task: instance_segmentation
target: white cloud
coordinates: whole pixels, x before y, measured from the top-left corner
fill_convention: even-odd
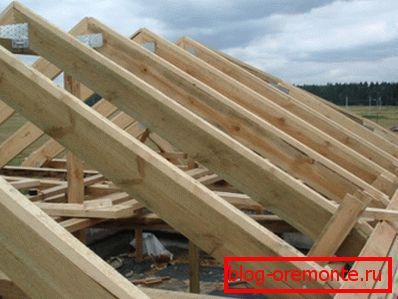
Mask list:
[[[384,57],[373,60],[370,56],[361,61],[361,56],[370,48],[392,42],[398,43],[398,1],[392,0],[373,1],[369,0],[362,0],[358,1],[337,1],[319,8],[315,8],[305,13],[292,15],[272,15],[263,20],[263,28],[275,28],[273,32],[251,41],[247,46],[227,49],[228,53],[242,58],[260,67],[298,83],[308,82],[306,83],[336,81],[385,80],[396,80],[398,71],[380,71],[384,68],[389,67],[389,61],[398,59],[398,53],[393,57]],[[346,61],[342,56],[335,62],[331,57],[332,51],[344,55],[348,51],[356,51],[358,56],[356,63],[350,60],[352,55],[347,55]]]
[[[398,55],[398,0],[360,0],[344,1],[322,0],[236,0],[232,1],[222,0],[215,2],[211,0],[161,0],[100,0],[96,1],[82,0],[66,0],[60,1],[40,0],[21,0],[21,2],[56,25],[65,30],[69,30],[84,17],[91,15],[127,37],[141,27],[145,27],[174,41],[182,35],[187,35],[199,40],[212,47],[218,48],[294,83],[321,83],[339,81],[350,81],[379,80],[396,81],[398,77],[398,68],[393,68],[389,63],[396,62]],[[0,11],[9,4],[9,0],[0,0]]]

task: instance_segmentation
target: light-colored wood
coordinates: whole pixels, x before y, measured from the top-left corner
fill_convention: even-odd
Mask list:
[[[28,68],[5,50],[0,48],[0,95],[2,100],[40,127],[45,132],[72,151],[81,159],[93,166],[120,187],[153,211],[211,255],[221,261],[225,255],[282,255],[299,256],[303,255],[235,208],[195,181],[179,169],[88,107],[62,89],[55,86],[34,69]],[[46,44],[56,45],[58,40],[65,40],[68,51],[62,51],[63,55],[74,57],[83,55],[87,59],[86,66],[91,66],[89,61],[96,60],[96,66],[101,65],[101,72],[92,72],[89,67],[90,76],[94,73],[99,86],[107,87],[114,86],[118,93],[124,90],[129,93],[129,100],[124,103],[132,103],[135,111],[140,109],[134,102],[136,93],[147,100],[140,99],[141,108],[148,113],[160,113],[161,118],[145,116],[152,120],[167,120],[167,124],[173,120],[184,126],[178,126],[178,132],[190,128],[190,134],[195,136],[198,129],[202,135],[201,142],[207,145],[208,130],[218,134],[211,126],[178,105],[174,105],[168,99],[91,49],[81,44],[72,37],[49,25],[19,4],[14,4],[19,20],[23,19],[29,22],[32,33],[31,47],[38,50],[38,41],[32,36],[46,37]],[[277,264],[278,269],[302,267],[311,269],[319,267],[311,262],[300,265],[285,263],[281,265]],[[227,161],[233,161],[239,165],[239,172],[244,173],[240,159],[229,158],[229,152],[223,152]],[[269,175],[265,172],[261,174],[249,174],[260,177],[264,186]],[[65,70],[81,82],[84,76],[76,76],[76,70]],[[278,287],[291,287],[300,285],[295,282],[288,285],[278,283]],[[273,180],[282,174],[273,168],[272,173]],[[254,169],[261,169],[262,161],[259,157]],[[202,215],[206,215],[211,221],[203,221]],[[71,59],[67,64],[78,66]],[[254,270],[259,265],[249,264]],[[275,284],[270,280],[266,282],[271,286]],[[315,282],[314,287],[323,287]],[[295,294],[292,298],[303,297]],[[108,78],[102,82],[101,76]],[[331,298],[328,294],[321,298]],[[75,54],[73,48],[80,50]],[[124,88],[117,88],[120,83]],[[169,113],[173,118],[166,117]],[[106,92],[105,96],[112,96]],[[316,219],[318,227],[320,221]],[[24,89],[19,88],[23,84]]]
[[[13,134],[2,143],[0,145],[0,167],[4,166],[16,156],[29,146],[32,142],[32,140],[36,140],[43,135],[42,131],[31,123],[26,123],[21,127]]]
[[[1,270],[26,293],[33,298],[148,298],[142,292],[72,236],[4,180],[0,177],[0,195],[1,199],[0,218],[1,225],[0,252],[0,258]],[[27,246],[27,244],[34,244],[34,246]],[[55,262],[58,267],[53,267]]]
[[[265,97],[273,101],[329,135],[371,160],[382,166],[386,169],[394,173],[398,165],[398,159],[384,151],[378,146],[373,145],[366,140],[355,134],[347,128],[329,119],[314,109],[302,103],[302,102],[283,92],[230,61],[194,40],[185,37],[176,42],[176,44],[191,52],[197,57],[203,60],[231,77],[244,84]]]
[[[73,153],[69,152],[67,156],[67,194],[69,203],[83,203],[85,195],[84,191],[85,187],[84,182],[84,171],[83,164]]]
[[[369,220],[375,220],[380,221],[384,220],[385,221],[394,222],[398,224],[398,211],[396,210],[384,209],[372,208],[368,208],[362,213],[361,218],[363,218]]]
[[[217,52],[229,60],[244,68],[263,80],[267,82],[281,86],[287,89],[290,95],[301,101],[313,109],[315,109],[330,119],[345,126],[359,136],[375,145],[380,147],[387,152],[396,157],[398,157],[398,138],[392,133],[371,121],[365,119],[358,116],[347,113],[341,113],[341,110],[335,105],[318,97],[303,90],[293,85],[245,63],[222,52]],[[350,115],[349,118],[345,115]]]
[[[0,298],[5,299],[29,299],[29,297],[8,278],[4,273],[0,272]]]
[[[189,289],[191,293],[200,293],[200,249],[191,241],[189,241]]]
[[[382,257],[387,256],[397,236],[397,229],[385,221],[381,221],[376,226],[361,252],[359,256],[380,256]],[[363,274],[367,270],[377,270],[382,269],[384,263],[368,262],[356,262],[352,268]],[[341,287],[346,289],[353,288],[373,288],[375,282],[370,280],[369,281],[363,280],[365,281],[346,281]],[[357,293],[353,294],[339,294],[334,297],[334,299],[345,299],[352,298],[357,299],[368,298],[369,294],[364,294]],[[398,210],[398,191],[396,191],[387,209]],[[394,257],[395,261],[396,257]]]
[[[278,124],[265,121],[254,115],[235,102],[241,99],[237,93],[228,93],[224,85],[216,82],[220,80],[226,84],[233,85],[232,79],[219,71],[174,45],[146,30],[143,30],[133,38],[142,38],[154,40],[156,44],[156,53],[160,56],[213,87],[231,98],[222,97],[199,82],[195,82],[186,74],[177,71],[166,64],[161,60],[157,60],[151,55],[146,55],[135,48],[129,49],[121,47],[120,42],[108,51],[105,47],[99,51],[104,54],[112,52],[112,60],[117,58],[115,53],[119,51],[131,53],[129,63],[117,59],[117,62],[133,72],[177,101],[204,118],[256,152],[326,196],[338,202],[348,193],[354,193],[357,186],[370,192],[375,192],[375,188],[370,185],[377,177],[369,178],[366,184],[337,161],[329,158],[324,150],[319,152],[297,140],[297,136],[304,134],[307,130],[303,128],[299,133],[284,132]],[[174,81],[182,82],[178,85],[179,89],[170,87]],[[102,30],[106,32],[104,28],[96,23],[95,31]],[[267,110],[262,104],[257,102],[257,109]],[[391,186],[397,184],[390,172]],[[147,61],[144,71],[141,66],[142,61]],[[162,75],[150,75],[159,73],[163,75],[163,80],[157,80]],[[243,106],[252,112],[256,112],[247,105]],[[243,87],[239,91],[246,89],[249,94],[251,92],[247,87]],[[284,123],[283,116],[277,123]],[[108,41],[107,46],[111,48],[112,42]],[[336,182],[336,184],[330,184],[330,180]],[[322,148],[330,151],[327,146]],[[112,39],[107,35],[107,41]],[[189,82],[183,85],[184,80]],[[380,194],[374,196],[381,198]],[[212,74],[211,80],[208,73]],[[170,83],[165,84],[169,79]],[[89,25],[93,24],[89,20]]]
[[[61,194],[67,192],[68,188],[68,184],[67,183],[63,183],[53,187],[42,190],[37,195],[30,197],[31,200],[36,201],[41,200],[45,200],[52,196]],[[104,179],[103,175],[99,174],[97,174],[84,178],[83,181],[83,185],[85,186],[89,186],[97,183],[103,180]]]
[[[68,203],[75,203],[79,204],[84,202],[85,195],[84,174],[84,167],[83,162],[78,159],[72,152],[68,152],[66,160],[67,176],[67,195]],[[69,74],[64,74],[64,88],[73,95],[78,98],[82,99],[81,91],[81,87],[79,82],[75,80]],[[82,242],[85,243],[86,237],[86,230],[80,230],[82,231],[75,232],[75,236]]]
[[[42,131],[31,123],[26,121],[19,129],[0,145],[0,167],[4,166],[30,145],[43,135]],[[54,79],[62,72],[44,59],[38,59],[32,66],[48,78]],[[11,108],[0,102],[0,124],[12,116],[14,112]],[[79,25],[72,29],[70,33],[79,34],[83,33],[79,30],[83,25]],[[88,91],[91,94],[87,89],[83,89],[84,93],[82,95],[83,97],[87,96]],[[10,9],[10,15],[13,15],[12,9]],[[25,164],[28,166],[35,166],[33,165]],[[82,24],[85,24],[83,20]]]
[[[126,218],[134,216],[143,206],[135,200],[131,200],[124,203],[116,205],[109,207],[88,207],[83,204],[65,203],[48,203],[40,202],[36,203],[37,206],[49,215],[55,217],[69,217],[88,218],[92,218],[115,219]]]
[[[6,121],[14,114],[14,110],[8,106],[4,103],[0,101],[0,125],[4,123]]]
[[[338,209],[325,227],[317,240],[316,240],[308,254],[308,256],[334,256],[340,246],[357,222],[361,214],[369,203],[371,199],[368,197],[352,196],[354,195],[347,194],[343,201],[340,204]]]
[[[154,299],[162,299],[166,298],[183,299],[221,299],[225,297],[223,297],[208,295],[191,294],[187,293],[167,290],[157,289],[143,287],[139,287],[140,291],[141,290],[151,298]],[[31,297],[26,296],[9,278],[2,273],[0,273],[0,296],[5,299],[28,299]],[[1,291],[5,291],[2,294]]]
[[[15,188],[19,190],[22,189],[34,188],[40,186],[40,182],[39,180],[31,179],[21,179],[23,180],[19,180],[11,182],[11,185]]]
[[[40,167],[44,165],[48,161],[60,154],[64,151],[64,147],[57,142],[53,139],[51,139],[45,143],[40,147],[30,154],[21,164],[22,166],[31,167]],[[101,114],[106,117],[110,116],[113,112],[118,111],[116,107],[105,100],[101,100],[92,107]]]
[[[235,102],[281,130],[331,160],[370,183],[374,181],[378,175],[386,170],[363,156],[357,153],[340,142],[283,108],[244,85],[213,67],[202,61],[181,48],[164,40],[160,43],[157,36],[147,30],[142,30],[133,37],[140,35],[145,35],[146,41],[154,41],[156,44],[156,53],[160,56]],[[156,40],[152,39],[156,36]],[[389,172],[394,177],[396,176]]]
[[[87,86],[118,106],[122,110],[166,138],[173,143],[180,143],[184,151],[197,154],[192,156],[194,160],[204,161],[210,165],[215,172],[256,200],[263,202],[265,206],[311,237],[316,237],[333,213],[335,206],[315,192],[210,125],[192,113],[127,71],[81,43],[69,35],[49,24],[19,4],[14,4],[14,13],[17,21],[30,23],[31,36],[30,47]],[[37,112],[30,113],[30,105],[25,105],[19,109],[33,121],[39,122],[49,135],[65,143],[69,140],[76,140],[79,135],[75,131],[76,121],[72,127],[69,120],[63,118],[64,130],[54,129],[53,120],[44,122]],[[58,106],[52,109],[63,111],[77,107],[75,101],[59,104],[61,95],[41,80],[41,76],[29,74],[39,81],[26,80],[33,92],[44,92],[48,101],[42,100],[42,104],[51,104],[55,100]],[[348,240],[353,245],[346,247],[355,252],[363,244],[364,238],[355,229]],[[118,179],[111,178],[116,184],[127,188],[126,180],[134,174],[128,173],[120,178],[127,163],[123,161],[119,168]],[[95,165],[99,169],[114,169],[119,155],[113,155],[112,161],[106,158],[101,159],[101,165]],[[16,63],[9,55],[3,54],[3,61],[8,60],[4,69],[9,74],[10,66]],[[90,160],[96,157],[86,157],[88,152],[99,150],[92,148],[85,148],[85,152],[80,153],[84,160]],[[27,70],[18,64],[20,71],[16,73],[17,81],[27,77],[22,74]],[[14,89],[12,95],[8,94],[9,99],[7,103],[15,107],[15,98],[16,94]],[[87,107],[79,105],[80,113],[93,118],[87,111]],[[100,136],[106,135],[103,127],[101,133],[91,134],[97,143]],[[102,140],[101,147],[112,146],[111,151],[115,150],[115,144],[106,144]],[[80,148],[82,143],[88,143],[88,137],[80,138]],[[37,88],[38,82],[46,88]],[[7,87],[0,91],[6,95]],[[49,87],[54,93],[48,93]],[[218,154],[222,152],[222,160]],[[133,197],[142,200],[140,196]],[[120,151],[125,149],[120,146]]]

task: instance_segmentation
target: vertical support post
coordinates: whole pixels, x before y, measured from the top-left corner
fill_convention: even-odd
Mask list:
[[[370,196],[360,195],[354,196],[346,193],[345,199],[340,204],[334,215],[330,219],[326,226],[324,228],[319,237],[315,242],[308,254],[308,256],[334,256],[338,249],[357,222],[360,216],[372,199]]]
[[[200,249],[191,241],[189,241],[189,289],[191,293],[200,293]]]
[[[84,203],[84,193],[85,189],[84,184],[84,167],[82,163],[73,153],[69,152],[67,154],[67,180],[68,184],[67,189],[67,195],[68,203]],[[69,92],[75,96],[80,98],[81,94],[80,83],[72,78],[70,75],[64,74],[64,88]],[[75,232],[75,236],[83,243],[85,242],[85,230],[82,230]]]
[[[143,261],[143,231],[142,226],[137,226],[135,229],[135,241],[136,239],[135,245],[136,249],[135,254],[136,261],[140,262]]]

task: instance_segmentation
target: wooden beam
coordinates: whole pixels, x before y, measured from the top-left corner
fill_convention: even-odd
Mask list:
[[[147,298],[147,296],[72,236],[4,180],[0,177],[0,195],[1,199],[0,206],[1,237],[0,242],[0,258],[1,270],[27,294],[33,298]],[[26,244],[36,244],[30,247]]]
[[[68,203],[83,203],[85,198],[84,170],[83,162],[76,157],[72,152],[68,151],[66,160],[67,178],[67,197]],[[70,93],[76,97],[82,99],[81,91],[81,87],[79,82],[73,79],[73,77],[67,74],[64,74],[64,88]],[[81,231],[75,232],[75,236],[82,242],[85,243],[86,237],[86,231],[82,229]]]
[[[288,90],[289,94],[321,113],[330,119],[345,126],[359,136],[377,146],[381,147],[387,152],[396,157],[398,157],[398,138],[392,133],[371,121],[359,117],[354,115],[347,117],[347,113],[341,113],[341,110],[335,105],[323,99],[320,102],[320,98],[291,84],[243,62],[224,53],[219,51],[217,52],[229,60],[242,67],[263,80],[267,82],[282,86]]]
[[[375,256],[383,257],[387,256],[397,236],[397,228],[385,221],[381,221],[376,226],[361,252],[359,256],[366,256],[364,257]],[[382,269],[384,263],[370,262],[356,262],[351,269],[363,274],[367,270],[376,270]],[[373,288],[375,282],[371,280],[365,280],[356,282],[351,280],[344,283],[341,287],[345,289],[356,288]],[[357,299],[368,298],[369,294],[364,298],[364,294],[358,293],[353,294],[337,294],[333,299],[345,299],[352,298]],[[398,191],[396,191],[387,209],[398,210]]]
[[[119,128],[96,113],[90,108],[61,88],[57,87],[35,70],[27,67],[10,53],[0,47],[0,95],[3,100],[30,120],[90,165],[94,166],[109,179],[153,211],[211,255],[221,261],[225,255],[281,255],[302,256],[295,249],[233,207],[201,185],[136,139],[127,134]],[[101,89],[108,90],[103,95],[111,98],[118,94],[134,107],[135,111],[147,112],[144,118],[157,122],[176,123],[179,133],[188,129],[188,136],[196,136],[200,132],[200,140],[203,145],[212,140],[210,133],[221,135],[218,131],[202,120],[137,79],[129,73],[82,44],[71,36],[63,33],[26,9],[21,4],[13,3],[17,20],[29,21],[31,33],[31,47],[36,50],[40,47],[35,35],[40,39],[45,37],[46,42],[54,46],[64,39],[62,55],[82,58],[87,62],[84,72],[89,71],[90,77],[94,74]],[[249,162],[240,163],[244,159],[249,160],[246,155],[231,157],[231,148],[227,147],[223,154],[222,166],[233,160],[240,173],[252,178],[258,176],[262,186],[279,185],[275,190],[284,189],[283,196],[287,197],[290,187],[278,177],[286,175],[270,165],[272,169],[265,167],[261,158],[255,155],[252,162],[254,172],[245,173],[241,167]],[[80,71],[79,63],[75,64],[72,59],[68,63],[68,72],[81,82],[84,76],[76,76],[77,72],[73,65]],[[277,264],[278,269],[296,269],[298,265],[285,263],[281,265]],[[230,141],[225,141],[245,152],[250,156],[250,151]],[[278,283],[278,287],[299,287],[296,281],[288,285]],[[201,215],[206,215],[215,222],[204,222]],[[317,266],[305,263],[301,266],[310,269]],[[267,279],[270,286],[275,284],[271,279]],[[261,195],[268,197],[270,189]],[[107,93],[112,85],[113,95]],[[256,269],[260,266],[252,264],[251,268]],[[100,68],[93,73],[91,67]],[[203,150],[208,152],[210,147],[205,146]],[[319,228],[320,219],[316,219],[316,224]],[[324,287],[315,282],[314,287]],[[103,83],[101,76],[108,78]],[[135,105],[135,100],[139,100],[140,105]],[[295,294],[292,298],[303,297]],[[328,294],[321,298],[331,298]],[[52,59],[53,54],[45,55]],[[262,173],[256,173],[260,168]],[[323,214],[321,210],[317,217]],[[58,52],[53,49],[50,53]]]
[[[340,246],[357,222],[361,214],[371,200],[368,196],[355,196],[347,194],[344,200],[340,203],[339,207],[329,222],[324,228],[323,231],[312,247],[307,256],[334,256]]]
[[[347,165],[330,157],[324,150],[318,151],[310,145],[301,140],[296,140],[306,129],[302,128],[300,132],[288,132],[281,127],[280,123],[284,123],[284,115],[289,115],[288,111],[281,114],[279,121],[272,121],[257,112],[269,113],[265,106],[260,103],[261,95],[253,96],[253,92],[241,84],[242,88],[236,89],[234,80],[180,48],[146,30],[142,30],[133,38],[141,42],[152,40],[156,43],[156,53],[185,72],[179,72],[155,57],[133,47],[121,47],[120,42],[112,42],[112,38],[110,33],[106,35],[107,45],[98,51],[116,60],[118,51],[130,53],[128,63],[123,54],[118,55],[123,58],[115,61],[138,75],[149,83],[210,122],[253,150],[324,195],[338,202],[348,193],[354,193],[357,187],[375,192],[375,196],[380,198],[380,194],[376,188],[369,185],[376,177],[365,179],[356,173],[352,173],[346,169]],[[226,96],[222,98],[219,93],[212,93],[206,85],[192,79],[187,73],[194,76]],[[108,32],[104,27],[95,23],[95,31]],[[390,184],[395,186],[394,175],[389,174],[391,179]],[[253,98],[249,104],[241,103],[247,98]],[[176,88],[171,87],[175,81],[181,82]],[[144,71],[141,66],[142,61],[147,62]],[[242,99],[242,90],[249,94]],[[158,80],[158,72],[163,75],[162,80]],[[89,27],[93,26],[93,21],[89,21]],[[329,183],[333,180],[337,185]],[[188,81],[184,86],[183,81]],[[214,81],[224,82],[222,84]],[[225,84],[231,88],[226,88]],[[235,93],[231,92],[234,88]],[[324,140],[327,144],[331,143]],[[112,47],[113,43],[117,45]]]
[[[0,169],[0,174],[5,175],[11,176],[38,177],[47,177],[61,179],[66,179],[67,175],[66,169],[44,168],[46,167],[39,168],[35,167],[13,166],[6,166]],[[97,175],[99,171],[91,170],[84,170],[85,176],[90,176]]]
[[[135,241],[135,251],[134,255],[137,262],[142,262],[144,258],[143,251],[143,230],[142,226],[137,226],[134,231],[135,231],[134,235]]]
[[[226,75],[220,71],[197,58],[181,48],[166,41],[158,42],[161,39],[148,30],[143,29],[133,36],[134,39],[156,42],[156,53],[164,59],[201,81],[222,94],[231,100],[283,131],[314,150],[370,183],[374,181],[379,174],[385,172],[389,172],[391,177],[395,177],[395,175],[349,148],[345,145],[278,105],[234,79]]]
[[[21,164],[22,166],[31,167],[41,167],[48,161],[62,153],[64,151],[64,147],[57,142],[53,139],[51,139],[45,143],[37,149],[30,154]],[[105,100],[101,100],[92,107],[101,114],[106,117],[110,116],[113,112],[118,111],[116,107]]]
[[[66,183],[60,184],[53,187],[42,190],[36,195],[29,198],[33,201],[44,200],[45,200],[50,197],[64,193],[66,193],[68,189],[68,186],[67,181]],[[85,178],[83,180],[83,185],[85,186],[89,186],[97,183],[104,180],[104,176],[100,174],[96,174]]]
[[[30,122],[26,122],[13,134],[0,145],[0,167],[2,167],[14,158],[30,145],[42,136],[43,136],[43,132]],[[40,59],[31,66],[41,72],[48,78],[54,79],[62,72],[44,59]],[[0,103],[0,124],[6,119],[10,117],[14,112],[10,107],[1,107],[5,105]],[[82,34],[81,28],[83,28],[84,20],[70,31],[71,33],[78,34]],[[85,88],[86,93],[82,95],[83,99],[87,92]]]
[[[134,200],[131,200],[124,203],[119,204],[108,207],[88,207],[83,204],[71,203],[53,203],[39,202],[35,204],[50,216],[57,217],[67,217],[90,218],[117,219],[123,218],[127,218],[136,215],[137,211],[143,208],[142,204],[141,204]]]
[[[162,299],[166,298],[183,299],[221,299],[225,297],[222,297],[209,295],[197,294],[192,294],[181,292],[166,290],[156,289],[143,287],[139,287],[140,291],[141,290],[151,298],[154,299]],[[32,298],[23,293],[8,277],[1,273],[0,274],[0,296],[5,299],[28,299]]]
[[[52,26],[20,4],[14,4],[14,15],[19,22],[28,22],[30,30],[30,44],[33,49],[84,84],[118,106],[125,112],[148,127],[157,131],[173,143],[180,144],[182,149],[188,153],[197,153],[191,157],[195,160],[202,161],[209,165],[215,172],[254,199],[259,201],[298,229],[313,238],[317,236],[333,213],[335,206],[327,200],[303,184],[237,142],[227,136],[197,116],[94,50],[87,47],[71,36]],[[49,135],[65,143],[70,139],[75,141],[79,133],[70,134],[68,130],[75,129],[67,119],[63,119],[63,127],[67,127],[67,131],[54,130],[53,120],[46,116],[47,122],[37,118],[38,112],[32,113],[30,104],[22,107],[18,104],[19,109],[33,121],[41,125]],[[48,82],[42,87],[31,80],[26,80],[26,70],[22,65],[18,65],[20,71],[16,73],[17,80],[24,78],[32,90],[40,93],[44,92],[48,101],[43,100],[41,105],[58,103],[58,107],[52,108],[57,111],[63,107],[63,112],[78,107],[74,100],[69,103],[73,106],[66,109],[67,103],[59,104],[61,98]],[[353,246],[346,247],[354,251],[363,244],[364,238],[355,231],[352,235]],[[97,167],[114,169],[117,155],[112,155],[115,159],[103,158]],[[122,187],[126,184],[126,178],[131,177],[133,173],[125,174],[124,179],[120,178],[126,163],[119,166],[119,179],[109,178]],[[15,89],[5,88],[0,91],[9,97],[8,104],[15,106]],[[95,141],[82,137],[78,143],[81,152],[81,145],[90,142],[97,143],[99,134],[103,136],[103,132],[92,135]],[[9,64],[14,64],[14,59],[8,54],[3,54],[3,61],[6,66],[3,71],[10,70]],[[80,116],[90,109],[79,104]],[[86,153],[95,149],[85,149],[83,160],[91,160],[95,157],[85,157]],[[42,84],[41,76],[33,72],[32,76]],[[108,144],[111,152],[115,150],[115,144]],[[4,80],[3,84],[12,85],[10,80]],[[7,71],[7,78],[13,72],[15,67],[11,67],[12,72]],[[75,145],[68,142],[69,148]],[[55,93],[47,93],[48,89]],[[218,154],[222,152],[222,160]],[[101,143],[101,148],[107,146]],[[141,199],[139,195],[133,198]],[[122,146],[120,150],[125,150]]]
[[[385,168],[387,170],[394,173],[398,165],[398,159],[388,153],[383,151],[380,147],[370,143],[347,128],[331,120],[311,107],[309,107],[290,95],[279,90],[267,82],[265,82],[248,71],[242,68],[213,51],[202,44],[188,37],[184,37],[175,43],[196,56],[229,76],[244,84],[250,88],[301,118],[352,149]]]
[[[200,293],[200,249],[191,241],[189,241],[189,289],[191,293]]]

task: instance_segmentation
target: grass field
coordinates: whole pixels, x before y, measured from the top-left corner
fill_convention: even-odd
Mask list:
[[[385,106],[378,108],[374,106],[370,108],[366,106],[350,106],[347,110],[354,113],[371,120],[381,125],[386,128],[390,128],[393,126],[398,125],[398,106]]]
[[[379,108],[375,107],[370,108],[365,106],[349,106],[348,110],[373,121],[378,123],[386,128],[390,128],[395,125],[398,125],[398,106],[387,106]],[[0,126],[0,143],[2,142],[25,123],[25,119],[21,115],[16,114],[6,122]],[[17,165],[22,161],[23,157],[27,155],[44,142],[44,140],[40,140],[33,145],[29,147],[14,159],[10,164]]]

